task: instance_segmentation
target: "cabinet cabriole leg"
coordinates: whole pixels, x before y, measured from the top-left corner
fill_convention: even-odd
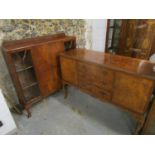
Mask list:
[[[32,115],[29,109],[25,109],[27,113],[27,118],[30,118]]]
[[[137,117],[136,115],[134,116],[137,122],[137,126],[133,133],[135,135],[140,135],[144,125],[145,120],[145,116],[139,116]]]

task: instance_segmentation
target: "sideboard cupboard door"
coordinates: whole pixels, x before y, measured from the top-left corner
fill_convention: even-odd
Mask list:
[[[76,70],[77,66],[77,62],[74,60],[63,57],[60,57],[61,65],[61,69],[62,79],[67,82],[76,86],[77,86],[77,68]]]
[[[45,96],[49,95],[51,93],[55,92],[58,88],[58,81],[57,83],[58,78],[57,67],[52,65],[49,56],[49,47],[51,47],[47,44],[43,44],[43,45],[36,46],[32,48],[32,55],[33,63],[35,67],[36,73],[40,88],[41,92],[42,95]]]
[[[147,105],[149,101],[150,94],[152,93],[153,89],[154,82],[150,80],[139,77],[134,76],[118,72],[116,74],[114,86],[114,90],[112,99],[113,103],[115,103],[124,107],[130,110],[141,114],[145,112]]]

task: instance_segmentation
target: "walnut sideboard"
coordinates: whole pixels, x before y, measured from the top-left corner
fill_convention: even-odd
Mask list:
[[[150,63],[149,61],[120,56],[101,52],[97,52],[84,49],[74,49],[67,52],[60,53],[61,75],[63,84],[65,91],[65,95],[67,98],[67,85],[72,85],[89,94],[103,101],[107,101],[116,105],[132,113],[137,122],[137,126],[134,132],[136,135],[142,132],[153,97],[152,96],[154,88],[155,76],[155,72],[153,71],[154,63]]]

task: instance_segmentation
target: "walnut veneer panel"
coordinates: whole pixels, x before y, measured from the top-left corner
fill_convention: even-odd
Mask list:
[[[154,82],[147,79],[142,78],[118,72],[116,74],[114,86],[114,90],[113,94],[112,101],[113,102],[122,106],[130,110],[138,113],[142,113],[146,111],[147,103],[148,105],[151,94],[153,90]]]
[[[48,43],[49,49],[48,47],[49,51],[48,49],[49,57],[50,61],[52,66],[59,66],[59,54],[64,51],[64,42],[56,42],[54,43]]]
[[[102,100],[110,101],[111,97],[111,92],[113,81],[113,72],[110,70],[108,70],[99,66],[95,66],[94,64],[89,64],[81,62],[77,62],[77,69],[78,85],[81,90],[85,91],[91,95],[98,98]]]
[[[32,56],[33,62],[36,69],[37,67],[36,72],[37,78],[39,82],[39,87],[40,85],[41,92],[43,96],[46,96],[55,91],[56,83],[57,83],[58,75],[55,67],[51,65],[51,62],[49,58],[49,52],[48,54],[49,48],[48,44],[44,44],[42,45],[41,45],[33,47]]]
[[[50,42],[52,43],[47,43],[35,46],[32,47],[33,50],[32,55],[34,65],[35,65],[37,77],[39,82],[40,88],[43,96],[46,96],[53,92],[60,89],[61,87],[60,70],[58,56],[63,50],[64,52],[64,42]]]
[[[92,64],[91,65],[89,64],[84,63],[80,62],[79,61],[77,66],[78,70],[78,78],[79,82],[84,82],[82,83],[89,82],[91,84],[92,84],[97,87],[102,89],[102,88],[107,90],[111,90],[112,88],[113,80],[114,76],[112,71],[108,69],[98,66],[96,66]]]

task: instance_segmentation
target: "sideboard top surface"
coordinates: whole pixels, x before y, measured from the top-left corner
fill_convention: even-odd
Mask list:
[[[21,48],[26,48],[40,44],[48,42],[63,41],[63,42],[68,41],[72,39],[76,39],[75,38],[74,36],[67,36],[63,33],[59,33],[59,34],[48,35],[44,36],[39,36],[31,38],[28,38],[20,40],[16,40],[4,41],[3,43],[3,47],[6,51],[10,52],[14,50],[23,49]]]
[[[128,57],[117,55],[107,53],[103,52],[99,52],[90,50],[82,49],[77,48],[66,52],[61,53],[60,55],[63,56],[82,61],[85,61],[93,63],[104,66],[105,67],[116,70],[121,71],[132,74],[143,76],[152,80],[155,80],[155,63],[152,63],[146,60],[144,60]],[[153,68],[154,66],[154,70],[153,72]]]

